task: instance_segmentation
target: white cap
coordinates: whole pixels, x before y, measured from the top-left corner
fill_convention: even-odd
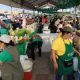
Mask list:
[[[4,35],[1,35],[0,40],[1,41],[5,43],[8,43],[12,40],[10,36],[6,34],[2,34]]]

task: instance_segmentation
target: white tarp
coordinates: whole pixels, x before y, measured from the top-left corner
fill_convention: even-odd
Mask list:
[[[42,37],[43,43],[42,48],[42,52],[50,52],[51,51],[51,47],[52,41],[53,40],[56,38],[57,34],[58,33],[53,33],[49,34],[38,34]]]
[[[25,8],[30,8],[34,9],[34,7],[28,3],[24,3],[26,4],[23,6],[20,5],[20,1],[19,4],[17,2],[9,0],[0,0],[0,4],[8,5],[9,6],[17,8],[22,8],[27,9]]]
[[[20,61],[22,65],[22,67],[25,73],[26,72],[31,72],[32,70],[33,63],[32,60],[28,59],[28,56],[26,55],[20,55]]]

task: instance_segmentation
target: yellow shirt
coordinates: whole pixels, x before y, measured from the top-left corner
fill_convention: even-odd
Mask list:
[[[62,55],[65,53],[65,44],[63,43],[70,44],[70,41],[72,44],[72,41],[68,39],[63,41],[62,37],[57,37],[54,41],[53,39],[52,45],[52,49],[56,50],[57,51],[57,55],[61,56]]]
[[[62,35],[62,33],[60,31],[57,36],[57,37],[61,37]]]

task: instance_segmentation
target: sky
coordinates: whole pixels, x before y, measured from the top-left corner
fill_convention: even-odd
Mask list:
[[[0,4],[0,9],[7,10],[11,10],[11,7],[6,5]],[[22,9],[18,8],[12,7],[12,10],[16,9],[20,10]]]
[[[11,7],[6,5],[0,4],[0,9],[7,10],[11,10]],[[12,7],[12,10],[19,10],[17,11],[22,12],[22,9],[18,8],[16,8]],[[31,12],[31,10],[27,10],[29,11],[27,12]],[[23,10],[27,11],[26,9]]]
[[[12,8],[9,6],[5,6],[7,5],[0,4],[0,9],[4,9],[8,10]]]
[[[7,10],[11,10],[11,7],[6,5],[0,4],[0,9]],[[17,11],[22,12],[22,9],[18,8],[16,8],[12,7],[12,10],[19,10]]]

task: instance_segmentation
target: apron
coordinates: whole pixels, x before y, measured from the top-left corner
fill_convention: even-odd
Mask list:
[[[27,41],[24,40],[22,41],[21,42],[17,44],[17,48],[20,55],[26,55],[26,50],[27,48],[26,47]]]
[[[65,50],[66,50],[64,55],[60,56],[59,55],[57,61],[58,65],[58,69],[57,72],[59,75],[63,75],[64,73],[64,75],[71,74],[73,71],[73,65],[72,65],[69,67],[65,67],[62,61],[62,60],[65,61],[69,61],[73,59],[73,53],[74,55],[73,50],[73,46],[70,42],[70,44],[65,44],[64,42],[65,46]]]
[[[20,62],[19,55],[16,49],[16,47],[10,47],[5,49],[10,52],[10,54],[13,56],[13,60],[10,62],[6,62],[2,65],[0,66],[2,78],[2,80],[23,80],[23,70]]]

